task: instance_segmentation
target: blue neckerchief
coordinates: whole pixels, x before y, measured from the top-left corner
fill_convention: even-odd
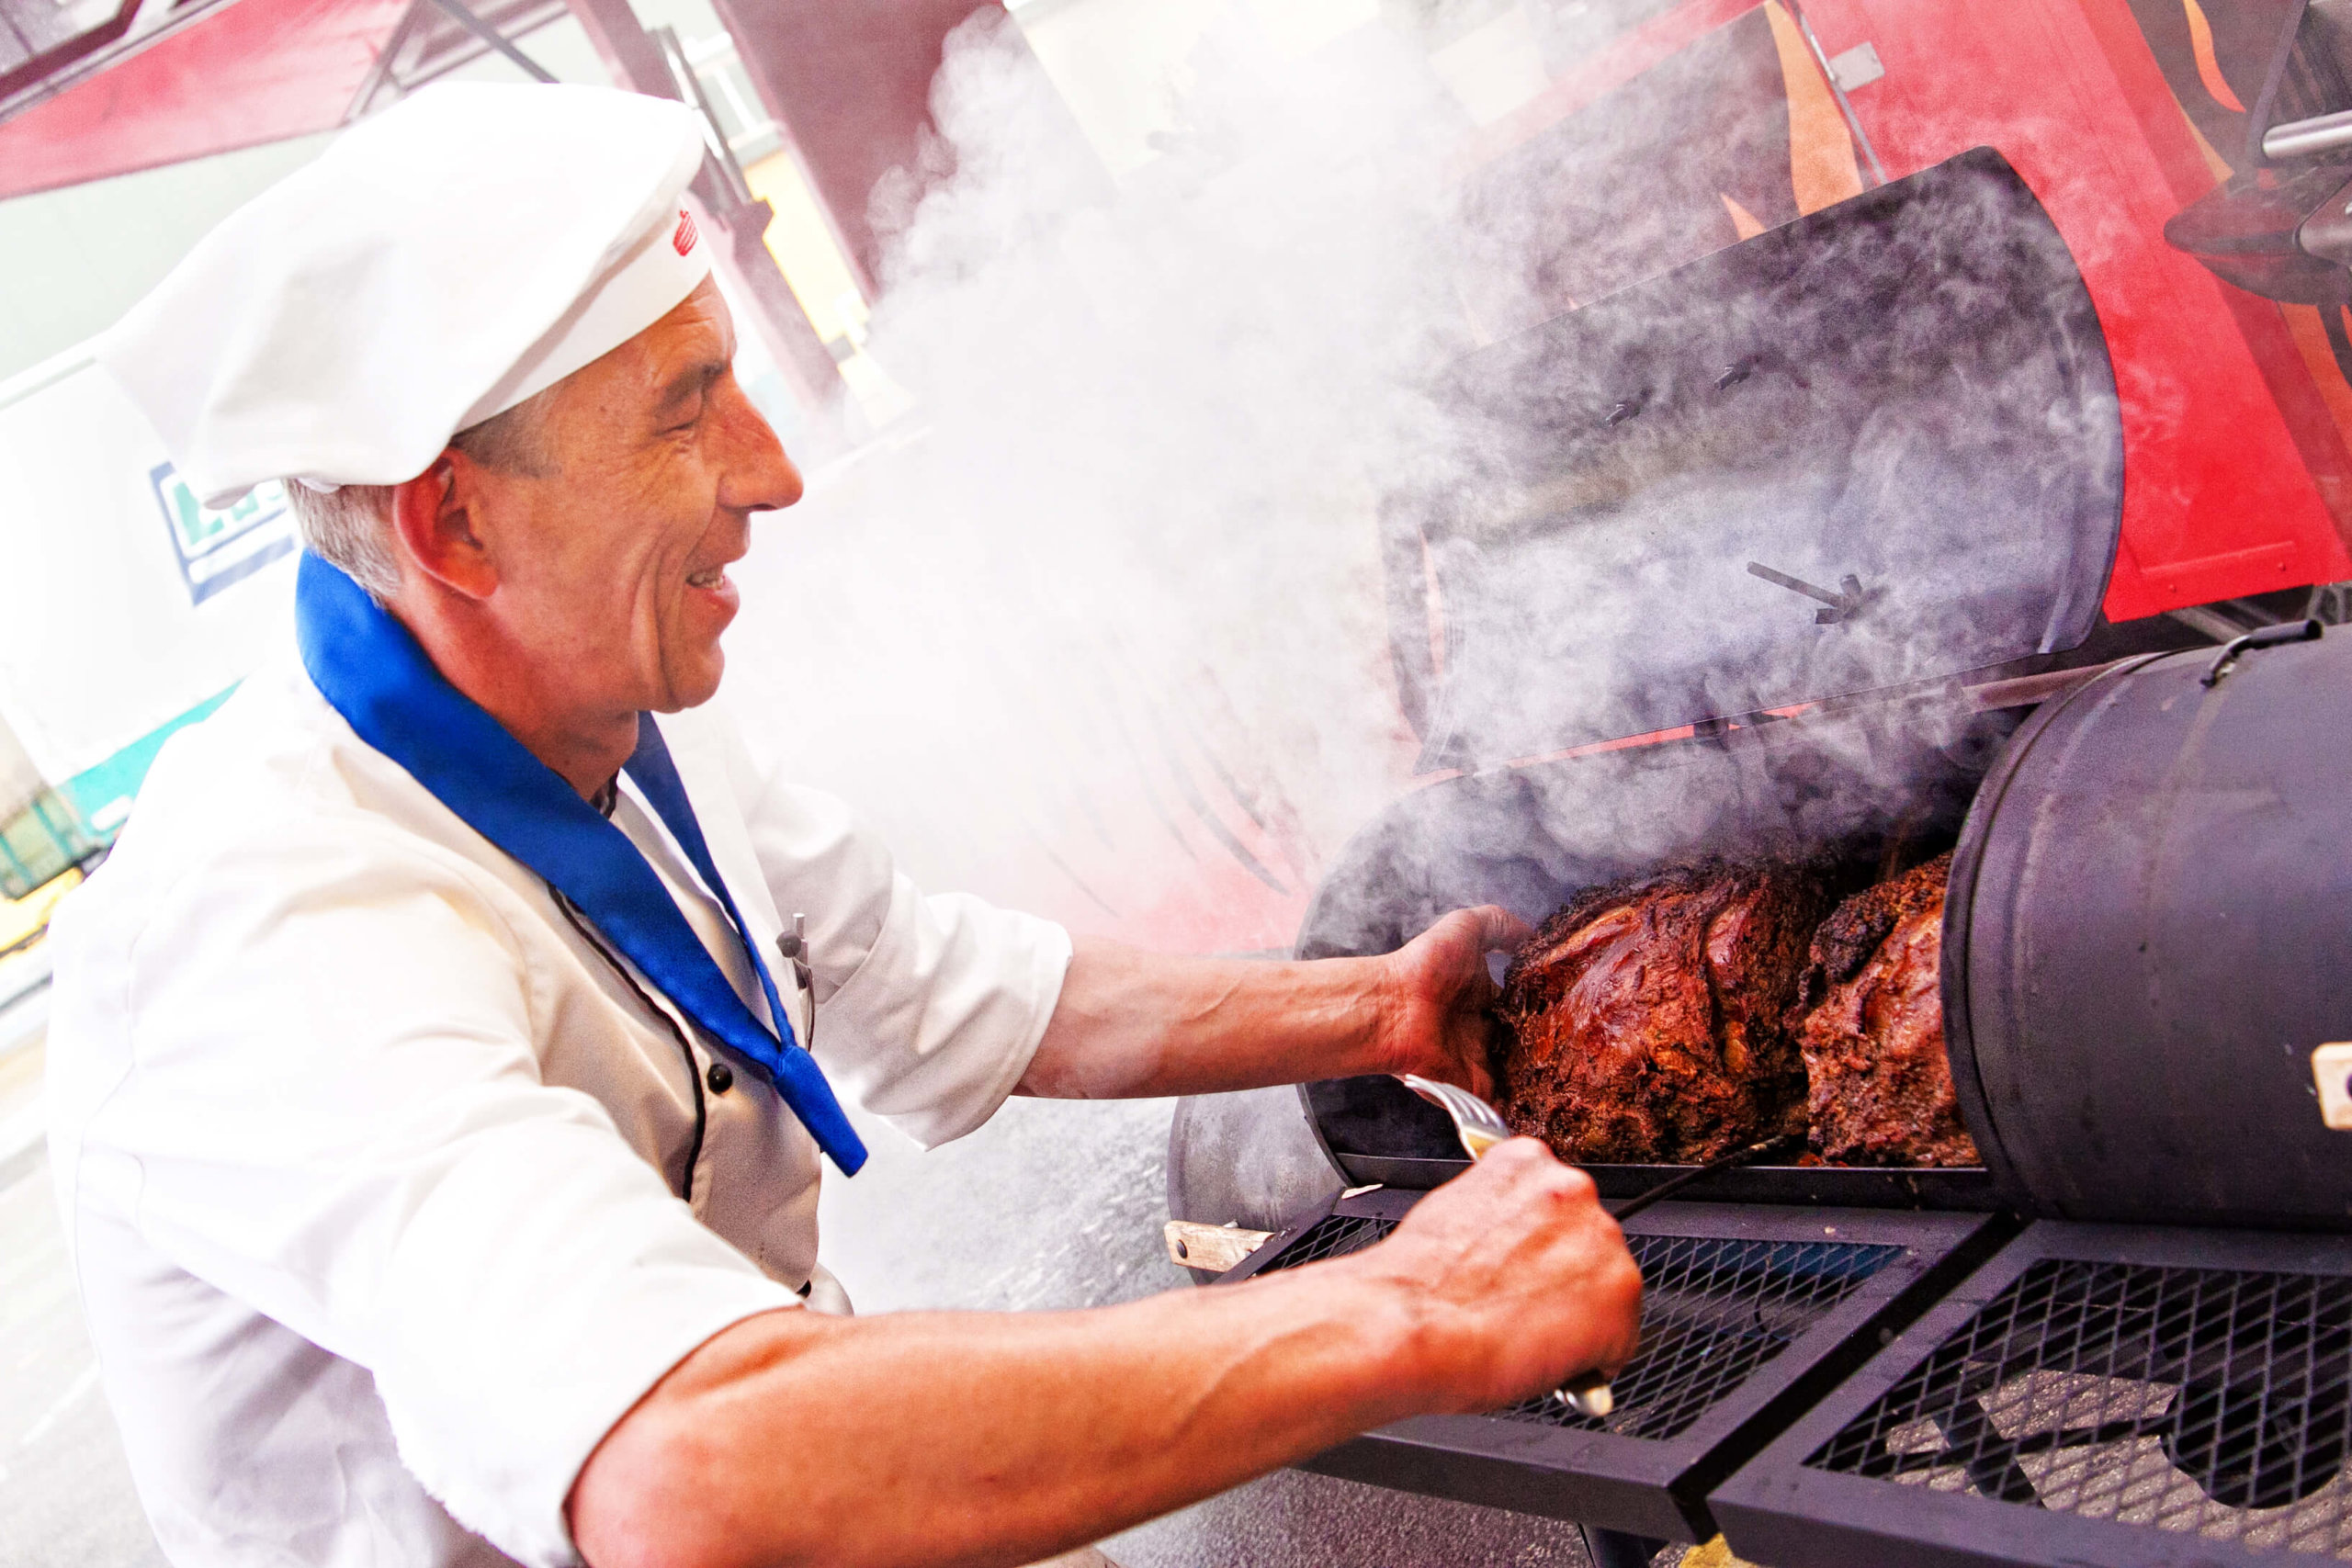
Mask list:
[[[662,992],[705,1031],[762,1067],[779,1094],[842,1171],[854,1175],[867,1154],[817,1063],[797,1044],[769,971],[717,868],[673,764],[650,715],[640,716],[638,747],[625,767],[728,915],[765,992],[777,1032],[757,1021],[686,921],[660,877],[628,837],[439,672],[410,633],[343,572],[306,551],[298,569],[296,638],[312,682],[362,739],[400,764],[463,820],[564,895]]]

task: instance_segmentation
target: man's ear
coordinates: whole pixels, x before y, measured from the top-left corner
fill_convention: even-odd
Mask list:
[[[447,448],[423,474],[391,487],[391,525],[410,558],[425,575],[458,593],[472,599],[486,599],[497,588],[498,572],[479,530],[474,512],[481,500],[472,462],[461,451]]]

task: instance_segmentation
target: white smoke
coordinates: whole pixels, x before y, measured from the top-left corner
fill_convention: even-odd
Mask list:
[[[1317,869],[1355,825],[1405,785],[1413,750],[1392,690],[1373,506],[1415,453],[1419,377],[1466,344],[1442,253],[1441,161],[1461,118],[1415,51],[1376,26],[1346,57],[1261,73],[1245,28],[1211,36],[1180,133],[1153,166],[1115,187],[1019,42],[975,23],[954,38],[933,96],[956,170],[902,209],[869,349],[915,402],[911,419],[763,530],[743,579],[753,608],[731,639],[733,701],[802,776],[854,800],[927,884],[967,887],[1085,925],[1227,949],[1284,946]]]
[[[1433,392],[1443,371],[1484,341],[1560,309],[1559,256],[1589,240],[1622,269],[1644,263],[1641,213],[1614,231],[1563,235],[1543,162],[1463,177],[1471,116],[1431,62],[1448,8],[1371,22],[1302,60],[1275,50],[1246,8],[1230,9],[1196,49],[1158,158],[1114,178],[1009,23],[975,20],[953,37],[933,97],[942,140],[919,173],[876,196],[889,235],[886,291],[869,346],[916,411],[854,460],[821,472],[799,508],[764,523],[742,575],[751,609],[730,638],[732,702],[795,775],[850,798],[883,832],[918,879],[1166,946],[1231,951],[1286,947],[1310,893],[1348,836],[1411,785],[1421,743],[1407,721],[1390,654],[1379,510],[1399,498],[1478,487],[1500,459]],[[1532,696],[1566,718],[1605,722],[1632,638],[1671,636],[1719,663],[1703,603],[1670,628],[1636,625],[1618,585],[1680,567],[1637,532],[1545,546],[1532,595],[1487,627],[1576,649]],[[1626,848],[1685,839],[1713,807],[1590,791],[1572,782],[1511,795],[1519,814],[1601,823]],[[1867,787],[1899,795],[1918,748],[1870,734],[1842,741]],[[1660,134],[1638,115],[1588,124],[1566,157],[1627,162],[1623,138]],[[1737,502],[1664,474],[1665,515]]]

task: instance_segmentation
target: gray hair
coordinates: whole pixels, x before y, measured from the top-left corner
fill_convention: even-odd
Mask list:
[[[400,574],[390,519],[392,485],[352,484],[323,491],[289,478],[283,481],[303,545],[308,550],[342,570],[382,605],[399,592]],[[546,417],[561,380],[518,404],[454,434],[448,444],[488,469],[542,477],[554,470],[545,445]]]
[[[283,481],[302,543],[309,551],[345,571],[381,606],[399,591],[400,578],[392,550],[390,520],[391,486],[347,484],[330,491],[319,490],[292,478]]]

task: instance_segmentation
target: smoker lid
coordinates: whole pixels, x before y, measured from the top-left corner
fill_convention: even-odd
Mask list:
[[[2113,375],[2093,305],[2064,241],[2030,191],[1997,151],[1983,147],[1576,310],[1468,357],[1442,388],[1443,477],[1390,502],[1386,522],[1395,653],[1429,768],[1491,765],[1588,743],[1947,676],[2078,645],[2095,624],[2120,534],[2123,451]]]

